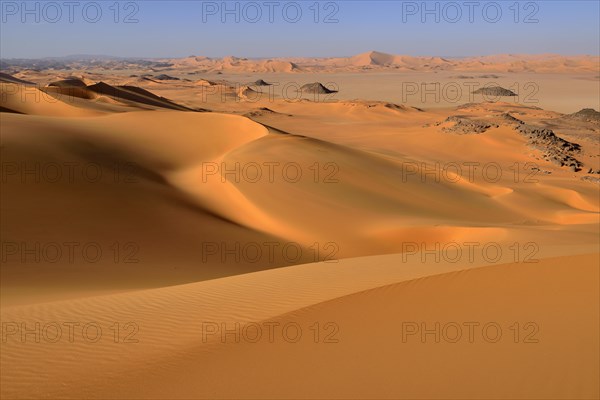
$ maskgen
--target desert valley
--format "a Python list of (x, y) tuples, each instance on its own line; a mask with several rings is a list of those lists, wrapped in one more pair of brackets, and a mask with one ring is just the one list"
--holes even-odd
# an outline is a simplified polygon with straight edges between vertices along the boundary
[(0, 79), (2, 266), (0, 271), (2, 336), (0, 397), (4, 398), (190, 398), (405, 398), (409, 399), (456, 398), (599, 398), (600, 62), (599, 56), (507, 55), (456, 58), (399, 56), (373, 51), (349, 57), (264, 59), (191, 57), (150, 59), (91, 57), (2, 60)]

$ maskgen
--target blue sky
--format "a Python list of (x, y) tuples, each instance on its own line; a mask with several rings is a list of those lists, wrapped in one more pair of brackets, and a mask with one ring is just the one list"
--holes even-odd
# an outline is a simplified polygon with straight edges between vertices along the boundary
[(189, 55), (259, 57), (300, 56), (346, 56), (372, 50), (398, 54), (418, 55), (463, 56), (508, 53), (523, 53), (598, 54), (600, 46), (600, 1), (439, 1), (262, 1), (215, 2), (207, 1), (76, 1), (65, 7), (65, 0), (49, 1), (1, 1), (0, 56), (4, 58), (31, 58), (77, 54), (97, 54), (132, 57), (181, 57)]

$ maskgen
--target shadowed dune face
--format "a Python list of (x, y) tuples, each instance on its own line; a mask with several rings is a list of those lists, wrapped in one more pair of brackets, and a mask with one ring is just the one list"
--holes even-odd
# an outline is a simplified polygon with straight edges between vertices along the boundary
[(63, 80), (52, 82), (47, 86), (54, 87), (60, 87), (58, 88), (67, 87), (76, 87), (83, 88), (87, 87), (86, 83), (80, 79), (71, 77), (73, 78), (68, 78)]
[[(465, 103), (449, 108), (420, 107), (377, 100), (322, 101), (256, 97), (278, 85), (268, 74), (258, 80), (245, 72), (298, 72), (313, 68), (301, 61), (190, 58), (170, 61), (168, 74), (128, 71), (127, 76), (82, 74), (55, 76), (0, 76), (2, 263), (0, 271), (2, 338), (0, 386), (2, 398), (569, 398), (598, 396), (598, 272), (600, 209), (597, 106), (567, 114), (507, 101)], [(514, 67), (514, 56), (470, 59), (415, 58), (372, 52), (349, 58), (323, 60), (323, 69), (389, 68), (469, 70), (476, 63), (490, 65), (474, 71), (485, 73)], [(34, 344), (22, 339), (20, 322), (63, 325), (72, 321), (98, 324), (106, 334), (96, 342), (62, 340)], [(257, 341), (247, 340), (249, 329), (300, 325), (304, 335), (296, 341), (278, 331), (272, 341), (266, 329)], [(213, 71), (236, 71), (240, 78), (187, 80), (180, 75), (201, 65)], [(549, 65), (553, 70), (565, 67), (564, 60), (532, 57), (519, 66)], [(480, 328), (491, 323), (502, 328), (502, 340), (493, 341)], [(332, 91), (318, 82), (304, 86), (304, 90), (330, 95)], [(449, 340), (448, 326), (463, 329), (460, 341)], [(590, 60), (583, 58), (568, 67), (583, 71)], [(117, 323), (117, 340), (108, 336)], [(474, 342), (466, 324), (477, 330)], [(441, 325), (433, 335), (422, 330)], [(302, 82), (316, 82), (308, 74)]]
[[(117, 115), (106, 120), (72, 121), (32, 116), (29, 121), (3, 119), (3, 162), (6, 167), (3, 185), (2, 200), (5, 210), (12, 210), (2, 219), (3, 238), (13, 244), (31, 240), (35, 243), (54, 243), (77, 242), (86, 237), (109, 253), (114, 243), (127, 247), (127, 263), (115, 263), (111, 257), (102, 257), (99, 262), (78, 264), (68, 260), (34, 263), (28, 271), (22, 271), (20, 257), (14, 257), (2, 267), (3, 282), (21, 282), (43, 292), (51, 287), (66, 294), (70, 291), (101, 290), (152, 285), (200, 280), (289, 264), (280, 257), (253, 263), (223, 263), (218, 255), (209, 259), (202, 257), (203, 243), (221, 243), (236, 238), (240, 243), (282, 242), (266, 230), (259, 232), (216, 212), (210, 205), (192, 197), (170, 181), (170, 176), (195, 164), (209, 161), (252, 138), (266, 134), (266, 129), (241, 117), (201, 115), (177, 115), (180, 126), (187, 126), (188, 140), (182, 140), (178, 149), (171, 147), (169, 152), (158, 154), (151, 149), (163, 147), (173, 139), (165, 134), (173, 127), (174, 114), (153, 114), (145, 116), (154, 122), (155, 134), (145, 131), (141, 139), (127, 134), (140, 119)], [(24, 227), (24, 220), (35, 221), (37, 228), (35, 234)], [(34, 173), (26, 177), (13, 172), (29, 167)], [(40, 280), (29, 277), (32, 270), (38, 270)], [(55, 270), (49, 277), (41, 272), (51, 267)], [(137, 279), (140, 273), (149, 278), (143, 283)], [(23, 298), (32, 297), (33, 293), (20, 291)], [(89, 221), (89, 215), (99, 215), (97, 222)], [(143, 140), (147, 146), (139, 148), (137, 140)], [(22, 131), (23, 123), (29, 127), (26, 135)], [(180, 139), (184, 139), (185, 132), (179, 130)], [(62, 174), (69, 165), (69, 174)], [(66, 282), (79, 282), (73, 286)]]
[(33, 84), (35, 83), (26, 81), (5, 73), (0, 73), (0, 82), (5, 83), (10, 83), (28, 85), (35, 85)]
[[(112, 86), (102, 82), (90, 85), (86, 85), (83, 81), (76, 79), (69, 79), (51, 83), (44, 87), (30, 86), (15, 82), (2, 82), (3, 108), (17, 112), (28, 114), (56, 116), (61, 115), (65, 116), (72, 115), (76, 116), (97, 115), (101, 112), (113, 112), (119, 110), (135, 109), (139, 110), (158, 109), (167, 109), (185, 111), (194, 111), (189, 108), (175, 103), (163, 97), (158, 96), (142, 88), (130, 86)], [(82, 102), (78, 99), (94, 100), (94, 102)], [(121, 109), (110, 107), (110, 105), (121, 106)]]
[(114, 87), (101, 82), (96, 84), (88, 86), (88, 89), (96, 93), (118, 99), (122, 101), (128, 101), (136, 103), (146, 104), (162, 108), (175, 109), (183, 111), (190, 110), (186, 108), (178, 105), (138, 87), (122, 86)]
[[(280, 102), (274, 109), (251, 115), (262, 124), (237, 115), (161, 111), (113, 112), (108, 108), (99, 109), (94, 98), (77, 97), (79, 102), (70, 104), (59, 97), (31, 103), (18, 85), (6, 84), (3, 107), (29, 115), (3, 114), (3, 157), (10, 169), (5, 171), (3, 202), (12, 212), (3, 221), (3, 234), (16, 244), (30, 235), (21, 220), (37, 221), (36, 242), (59, 242), (81, 237), (98, 238), (106, 246), (111, 236), (115, 243), (126, 243), (140, 258), (122, 268), (106, 260), (105, 270), (80, 268), (66, 261), (57, 272), (38, 281), (18, 268), (22, 258), (15, 257), (2, 272), (6, 282), (17, 280), (52, 296), (53, 288), (65, 286), (63, 280), (85, 279), (85, 285), (98, 291), (159, 285), (161, 281), (180, 283), (323, 259), (404, 252), (407, 241), (434, 245), (442, 241), (510, 240), (511, 235), (526, 235), (531, 225), (593, 223), (598, 215), (597, 187), (573, 177), (551, 162), (536, 170), (527, 164), (541, 160), (532, 156), (545, 150), (531, 145), (515, 128), (524, 123), (507, 112), (531, 122), (529, 114), (541, 113), (538, 109), (519, 108), (503, 102), (461, 107), (462, 130), (476, 129), (471, 120), (488, 127), (476, 135), (459, 135), (439, 123), (444, 112), (433, 113), (387, 103), (361, 102), (324, 104)], [(127, 86), (114, 87), (104, 83), (82, 86), (63, 82), (47, 88), (72, 89), (112, 97), (139, 109), (168, 101), (143, 89)], [(264, 246), (271, 241), (301, 250), (299, 256), (267, 256)], [(256, 259), (230, 255), (226, 248), (246, 245), (260, 248)], [(493, 162), (494, 178), (468, 165)], [(57, 163), (63, 176), (54, 183), (45, 176)], [(152, 265), (146, 281), (136, 282), (135, 273)], [(584, 159), (592, 147), (584, 141), (576, 156)], [(472, 148), (472, 153), (459, 155), (463, 147)], [(83, 223), (94, 215), (103, 216), (96, 221)], [(27, 169), (34, 169), (32, 176), (22, 176)], [(344, 123), (343, 133), (334, 127)], [(515, 161), (522, 170), (513, 171)], [(114, 95), (126, 91), (125, 98)], [(68, 288), (60, 296), (70, 296)]]

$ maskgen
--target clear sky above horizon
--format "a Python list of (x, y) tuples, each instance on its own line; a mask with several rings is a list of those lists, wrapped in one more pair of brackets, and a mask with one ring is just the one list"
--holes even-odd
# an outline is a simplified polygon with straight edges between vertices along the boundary
[(396, 54), (450, 56), (461, 56), (516, 53), (600, 54), (600, 0), (578, 1), (417, 1), (242, 1), (234, 2), (185, 0), (161, 1), (156, 0), (136, 1), (11, 1), (1, 0), (0, 54), (1, 58), (37, 58), (78, 54), (89, 54), (131, 57), (182, 57), (191, 55), (256, 57), (313, 56), (346, 56), (373, 50)]

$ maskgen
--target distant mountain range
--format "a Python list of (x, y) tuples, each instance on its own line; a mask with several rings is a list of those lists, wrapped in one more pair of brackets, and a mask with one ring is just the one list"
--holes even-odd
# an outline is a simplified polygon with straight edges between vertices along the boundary
[(418, 57), (402, 55), (396, 55), (375, 51), (371, 51), (348, 57), (317, 58), (297, 57), (253, 59), (230, 56), (219, 58), (200, 56), (161, 59), (153, 58), (131, 58), (100, 55), (71, 55), (63, 57), (50, 57), (39, 59), (0, 59), (0, 70), (27, 69), (48, 69), (67, 70), (96, 66), (109, 69), (125, 69), (129, 67), (144, 67), (153, 72), (181, 70), (192, 72), (223, 72), (258, 73), (281, 72), (289, 73), (300, 72), (332, 72), (391, 71), (460, 71), (515, 72), (560, 73), (574, 72), (579, 73), (599, 73), (600, 57), (591, 55), (567, 56), (552, 54), (529, 55), (525, 54), (507, 54), (460, 58), (438, 57)]

